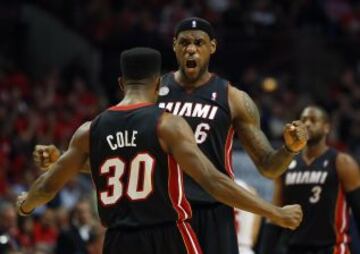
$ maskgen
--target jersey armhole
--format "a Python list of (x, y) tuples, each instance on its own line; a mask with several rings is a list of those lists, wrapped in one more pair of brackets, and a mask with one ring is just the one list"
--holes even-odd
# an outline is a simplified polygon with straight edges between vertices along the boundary
[(92, 139), (94, 126), (98, 122), (101, 116), (101, 114), (100, 114), (98, 115), (93, 119), (91, 121), (89, 129), (89, 159), (90, 167), (90, 171), (93, 171), (91, 170), (92, 166), (91, 168), (92, 163), (91, 159), (92, 149), (93, 145), (92, 147), (92, 143), (93, 137)]
[(167, 113), (171, 113), (166, 109), (161, 109), (161, 111), (158, 117), (156, 125), (156, 133), (158, 144), (162, 152), (166, 153), (167, 155), (167, 153), (163, 148), (160, 141), (159, 131), (159, 127), (160, 121), (164, 114)]
[(230, 118), (231, 126), (233, 126), (233, 118), (231, 109), (229, 100), (230, 86), (233, 86), (231, 82), (226, 80), (227, 84), (226, 82), (226, 105), (228, 109)]

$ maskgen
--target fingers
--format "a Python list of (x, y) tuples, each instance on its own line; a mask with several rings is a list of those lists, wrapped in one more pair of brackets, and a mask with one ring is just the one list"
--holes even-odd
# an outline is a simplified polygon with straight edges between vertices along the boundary
[(301, 222), (303, 217), (303, 213), (301, 207), (301, 206), (296, 204), (291, 206), (292, 211), (292, 219), (288, 222), (290, 222), (288, 226), (289, 229), (294, 230), (299, 226)]
[(27, 198), (28, 194), (27, 192), (22, 192), (17, 198), (16, 203), (16, 207), (17, 213), (21, 216), (27, 216), (31, 215), (34, 209), (33, 209), (30, 211), (24, 211), (23, 206), (24, 202)]
[(26, 192), (22, 192), (17, 198), (16, 202), (16, 206), (17, 210), (19, 210), (22, 204), (26, 198), (27, 197), (27, 193)]
[(299, 151), (305, 146), (308, 139), (308, 134), (307, 129), (305, 125), (302, 121), (297, 120), (292, 122), (285, 125), (284, 132), (284, 137), (286, 144), (287, 148), (288, 148), (292, 151), (297, 152)]
[(301, 206), (296, 204), (297, 205), (288, 205), (283, 207), (282, 210), (283, 214), (283, 218), (279, 224), (281, 226), (288, 229), (295, 230), (300, 224), (303, 218), (303, 214)]

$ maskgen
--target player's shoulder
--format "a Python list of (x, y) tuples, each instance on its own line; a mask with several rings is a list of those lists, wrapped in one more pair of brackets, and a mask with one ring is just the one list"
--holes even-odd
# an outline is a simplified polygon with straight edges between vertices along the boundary
[(158, 126), (158, 130), (172, 130), (172, 131), (181, 129), (181, 128), (186, 121), (180, 116), (174, 115), (166, 111), (163, 111), (163, 112), (159, 119)]
[(223, 87), (227, 87), (232, 84), (231, 83), (228, 79), (224, 78), (221, 76), (215, 73), (211, 73), (211, 81), (212, 79), (215, 84), (216, 82), (216, 85), (225, 86)]
[(87, 121), (85, 122), (80, 126), (78, 128), (76, 132), (81, 133), (85, 133), (89, 131), (91, 126), (92, 121), (91, 123), (91, 121)]
[(90, 133), (91, 121), (86, 121), (88, 122), (84, 122), (75, 132), (72, 137), (71, 144), (76, 146), (85, 148), (86, 149), (88, 148)]
[(260, 118), (258, 109), (255, 103), (251, 97), (244, 91), (237, 88), (231, 85), (229, 85), (228, 92), (228, 98), (229, 104), (233, 118), (238, 119), (240, 119), (248, 123), (251, 122), (258, 122)]
[(353, 156), (348, 153), (339, 151), (336, 154), (336, 162), (337, 166), (347, 165), (357, 163)]

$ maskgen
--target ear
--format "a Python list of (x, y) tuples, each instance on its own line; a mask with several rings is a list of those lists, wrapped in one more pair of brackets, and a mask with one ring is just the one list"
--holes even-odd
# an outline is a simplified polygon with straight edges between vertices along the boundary
[(212, 39), (210, 42), (210, 48), (211, 46), (210, 53), (213, 54), (216, 52), (217, 47), (217, 43), (216, 39)]
[(325, 126), (324, 125), (326, 135), (328, 135), (330, 133), (331, 129), (331, 127), (329, 123), (326, 123)]
[(173, 37), (173, 50), (175, 53), (176, 40), (178, 39), (175, 37)]
[(119, 86), (121, 91), (124, 92), (125, 88), (121, 77), (118, 77), (117, 82), (118, 80), (118, 84)]
[(158, 92), (160, 87), (161, 81), (161, 77), (160, 75), (157, 79), (156, 84), (156, 92)]

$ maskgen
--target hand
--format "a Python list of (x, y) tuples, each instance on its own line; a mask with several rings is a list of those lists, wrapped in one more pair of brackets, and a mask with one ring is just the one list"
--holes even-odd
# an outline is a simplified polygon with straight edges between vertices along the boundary
[(296, 205), (289, 205), (279, 208), (276, 214), (273, 218), (271, 218), (272, 222), (282, 227), (291, 229), (292, 230), (296, 229), (300, 224), (302, 220), (303, 216), (303, 213), (300, 205), (294, 204)]
[(296, 120), (298, 121), (293, 121), (291, 124), (287, 123), (284, 129), (283, 136), (285, 141), (285, 145), (287, 149), (288, 150), (295, 153), (299, 152), (306, 146), (308, 138), (308, 134), (307, 129), (305, 125), (302, 121)]
[(48, 170), (51, 165), (58, 160), (61, 154), (59, 150), (56, 146), (52, 145), (36, 145), (33, 154), (33, 159), (35, 163), (36, 166), (45, 171)]
[(22, 192), (17, 198), (16, 204), (16, 208), (17, 212), (20, 216), (29, 216), (34, 211), (32, 210), (28, 211), (24, 210), (23, 204), (26, 199), (28, 195), (28, 193), (26, 192)]

